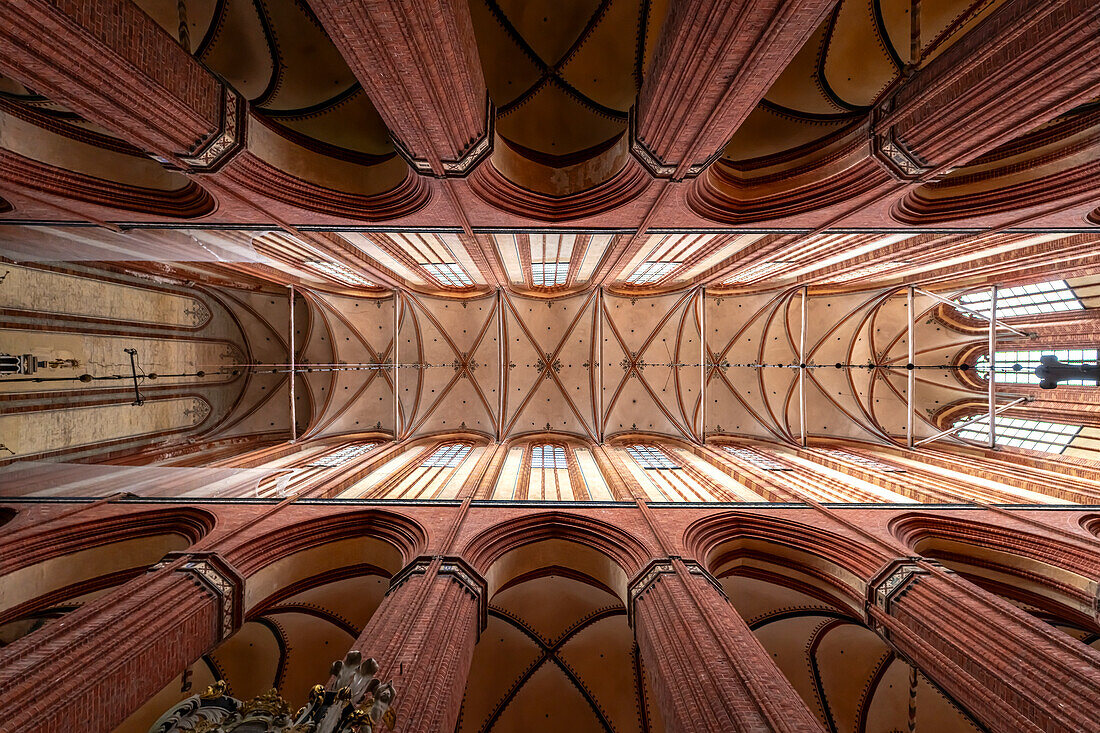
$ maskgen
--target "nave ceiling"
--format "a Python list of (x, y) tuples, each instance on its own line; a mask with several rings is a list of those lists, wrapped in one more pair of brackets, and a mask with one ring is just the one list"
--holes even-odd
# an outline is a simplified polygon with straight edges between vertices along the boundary
[[(803, 309), (801, 290), (707, 297), (693, 290), (648, 297), (625, 297), (597, 290), (547, 301), (500, 293), (461, 301), (399, 293), (396, 320), (393, 295), (367, 300), (316, 292), (304, 296), (310, 308), (297, 308), (301, 399), (314, 407), (305, 437), (327, 437), (375, 428), (404, 438), (466, 430), (500, 441), (528, 434), (558, 432), (596, 443), (627, 434), (647, 433), (696, 442), (720, 433), (790, 443), (800, 441), (798, 381), (805, 378), (807, 436), (889, 441), (905, 434), (908, 324), (905, 295), (890, 290), (806, 298), (805, 370), (798, 369)], [(919, 365), (949, 365), (964, 345), (977, 343), (982, 336), (951, 329), (933, 317), (940, 304), (922, 295), (915, 300)], [(938, 432), (933, 417), (940, 408), (978, 393), (948, 370), (923, 369), (917, 381), (918, 438)], [(398, 369), (393, 368), (395, 332)], [(330, 371), (332, 365), (346, 365), (349, 370)]]

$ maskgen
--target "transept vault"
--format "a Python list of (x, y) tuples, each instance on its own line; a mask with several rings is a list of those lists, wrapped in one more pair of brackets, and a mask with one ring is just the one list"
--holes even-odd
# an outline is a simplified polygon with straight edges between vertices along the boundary
[(3, 0), (0, 4), (0, 733), (1080, 733), (1100, 731), (1100, 10), (1096, 0)]

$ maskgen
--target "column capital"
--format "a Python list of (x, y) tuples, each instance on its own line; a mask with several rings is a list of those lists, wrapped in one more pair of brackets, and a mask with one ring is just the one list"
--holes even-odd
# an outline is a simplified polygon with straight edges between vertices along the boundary
[(677, 563), (681, 564), (689, 575), (693, 575), (701, 577), (709, 583), (724, 599), (728, 600), (728, 596), (718, 580), (702, 565), (694, 560), (686, 559), (673, 555), (666, 557), (653, 559), (628, 582), (628, 600), (627, 607), (629, 624), (633, 625), (635, 605), (653, 586), (661, 581), (663, 575), (677, 574)]
[(413, 171), (420, 175), (438, 178), (464, 178), (474, 171), (480, 163), (492, 153), (494, 145), (495, 123), (495, 107), (487, 97), (485, 130), (464, 149), (457, 158), (450, 160), (440, 160), (440, 170), (435, 170), (432, 161), (422, 155), (423, 151), (414, 151), (395, 134), (391, 131), (390, 138), (398, 155), (405, 160)]
[[(679, 161), (665, 161), (638, 136), (636, 110), (638, 105), (634, 105), (628, 115), (628, 126), (629, 148), (632, 155), (653, 178), (672, 179), (679, 166)], [(724, 149), (718, 149), (702, 162), (688, 166), (683, 176), (677, 180), (696, 177), (705, 170), (722, 155)]]
[(194, 552), (174, 551), (166, 554), (162, 560), (150, 568), (148, 572), (158, 572), (175, 564), (175, 571), (191, 575), (196, 584), (218, 600), (220, 609), (219, 641), (226, 639), (243, 625), (244, 578), (228, 561), (217, 552), (207, 551)]
[[(921, 160), (897, 134), (892, 126), (881, 128), (876, 124), (871, 124), (870, 129), (871, 154), (887, 172), (897, 180), (910, 182), (919, 180), (934, 167), (928, 162)], [(875, 111), (875, 116), (880, 117), (882, 112), (888, 111), (890, 103), (886, 102), (881, 109)]]
[(479, 632), (484, 629), (487, 623), (488, 599), (488, 584), (476, 570), (460, 557), (439, 555), (432, 556), (422, 555), (414, 559), (391, 578), (390, 585), (386, 592), (387, 596), (395, 592), (414, 576), (430, 574), (433, 564), (438, 563), (436, 575), (448, 577), (460, 586), (467, 593), (477, 601), (479, 610)]
[(248, 103), (225, 82), (219, 79), (222, 89), (221, 115), (218, 130), (200, 142), (189, 152), (179, 156), (181, 162), (187, 166), (187, 170), (192, 173), (214, 173), (230, 161), (235, 155), (246, 147), (248, 115)]
[(887, 615), (891, 614), (892, 606), (911, 588), (924, 577), (932, 573), (934, 568), (946, 573), (955, 573), (936, 561), (917, 556), (895, 558), (886, 562), (881, 568), (874, 573), (868, 582), (865, 603), (865, 622), (870, 627), (885, 636), (886, 631), (870, 611), (873, 606)]

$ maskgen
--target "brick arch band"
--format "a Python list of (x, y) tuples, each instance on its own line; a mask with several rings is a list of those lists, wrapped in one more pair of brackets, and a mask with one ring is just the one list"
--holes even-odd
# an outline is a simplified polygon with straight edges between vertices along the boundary
[(643, 568), (654, 553), (636, 538), (614, 525), (586, 516), (554, 511), (535, 514), (499, 523), (483, 531), (468, 542), (461, 554), (474, 568), (483, 573), (498, 559), (508, 552), (526, 545), (552, 539), (571, 541), (597, 551), (613, 560), (628, 576), (632, 576)]
[[(1095, 610), (1098, 600), (1089, 579), (1096, 578), (1100, 569), (1100, 559), (1094, 549), (1011, 528), (966, 520), (922, 514), (907, 514), (893, 520), (889, 527), (896, 537), (919, 554), (949, 564), (960, 564), (959, 572), (966, 574), (964, 566), (983, 568), (994, 572), (1002, 578), (970, 577), (972, 581), (994, 593), (1044, 609), (1053, 614), (1071, 619), (1082, 611)], [(928, 548), (928, 542), (949, 541), (954, 545), (949, 549)], [(995, 555), (986, 557), (965, 548), (995, 552), (1007, 559)], [(1034, 590), (1035, 584), (1054, 595), (1051, 599)], [(1084, 624), (1089, 627), (1095, 622), (1085, 612)]]
[[(887, 558), (860, 543), (804, 523), (760, 515), (737, 512), (726, 512), (696, 521), (685, 530), (683, 544), (688, 555), (698, 559), (712, 574), (724, 563), (739, 557), (752, 557), (773, 562), (815, 578), (851, 605), (861, 606), (864, 599), (863, 581), (873, 577)], [(731, 544), (746, 541), (760, 543), (762, 548), (727, 548)], [(783, 555), (783, 549), (795, 551), (796, 556)]]
[[(0, 564), (6, 573), (69, 554), (117, 542), (165, 534), (177, 534), (193, 545), (214, 530), (216, 520), (213, 514), (199, 509), (186, 508), (135, 512), (89, 522), (74, 524), (24, 538), (20, 542), (7, 544), (7, 549), (0, 550)], [(0, 514), (0, 525), (4, 521)]]
[(366, 510), (299, 522), (248, 540), (227, 551), (226, 558), (246, 578), (276, 561), (302, 551), (342, 540), (363, 537), (371, 537), (392, 545), (400, 554), (405, 563), (424, 552), (427, 545), (427, 532), (421, 525), (413, 520), (386, 511)]

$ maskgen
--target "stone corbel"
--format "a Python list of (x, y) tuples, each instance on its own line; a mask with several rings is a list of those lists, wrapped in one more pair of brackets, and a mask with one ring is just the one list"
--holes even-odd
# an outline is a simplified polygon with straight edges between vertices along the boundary
[[(653, 178), (672, 179), (679, 165), (675, 162), (667, 162), (661, 159), (637, 134), (635, 108), (631, 107), (628, 117), (628, 125), (629, 147), (632, 155)], [(693, 178), (699, 175), (721, 156), (723, 150), (718, 150), (701, 163), (689, 166), (683, 178)]]
[(150, 568), (150, 572), (161, 570), (183, 559), (183, 563), (177, 567), (175, 571), (191, 575), (196, 584), (208, 592), (220, 602), (220, 614), (219, 641), (226, 639), (239, 629), (243, 622), (243, 605), (244, 579), (232, 565), (216, 552), (196, 552), (174, 551), (168, 553), (160, 562)]
[(670, 556), (666, 558), (658, 558), (653, 560), (642, 569), (628, 584), (628, 597), (627, 601), (628, 621), (632, 627), (636, 604), (658, 583), (662, 581), (663, 576), (677, 573), (675, 564), (678, 560), (683, 563), (689, 574), (703, 577), (724, 598), (728, 600), (728, 596), (717, 579), (699, 563), (693, 560), (685, 560), (677, 556)]
[(902, 181), (915, 181), (920, 180), (933, 168), (914, 154), (897, 134), (893, 128), (879, 129), (877, 125), (871, 125), (871, 144), (872, 154), (880, 164), (886, 170), (896, 179)]
[(391, 140), (398, 155), (403, 158), (416, 173), (423, 176), (442, 178), (464, 178), (476, 169), (479, 164), (492, 153), (495, 128), (495, 109), (491, 100), (487, 98), (485, 133), (471, 143), (457, 160), (441, 160), (442, 173), (434, 172), (430, 161), (425, 158), (416, 156), (405, 143), (391, 133)]
[(219, 131), (196, 146), (195, 151), (179, 157), (190, 173), (213, 173), (222, 167), (245, 147), (247, 129), (248, 107), (247, 102), (227, 84), (223, 82), (223, 104)]
[(458, 584), (472, 597), (478, 602), (479, 614), (479, 632), (484, 629), (487, 623), (488, 600), (487, 583), (478, 572), (462, 559), (456, 556), (421, 556), (416, 558), (393, 576), (387, 594), (391, 594), (413, 576), (427, 574), (435, 560), (439, 561), (438, 575), (447, 577)]
[(867, 594), (865, 602), (865, 620), (868, 626), (881, 634), (885, 631), (871, 613), (871, 607), (877, 608), (887, 615), (891, 614), (893, 604), (924, 577), (930, 574), (929, 565), (939, 566), (946, 572), (952, 572), (936, 563), (920, 557), (910, 557), (896, 558), (888, 562), (874, 575), (867, 585)]

